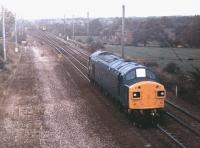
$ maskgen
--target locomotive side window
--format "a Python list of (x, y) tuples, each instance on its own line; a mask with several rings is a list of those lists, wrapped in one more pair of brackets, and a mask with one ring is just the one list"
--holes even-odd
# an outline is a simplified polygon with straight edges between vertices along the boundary
[(135, 79), (135, 71), (133, 71), (129, 72), (126, 76), (126, 79), (127, 81)]
[(140, 68), (136, 69), (136, 77), (140, 78), (141, 77), (146, 77), (146, 70), (143, 68)]
[(155, 74), (149, 70), (147, 70), (147, 78), (154, 79), (155, 81), (156, 77)]

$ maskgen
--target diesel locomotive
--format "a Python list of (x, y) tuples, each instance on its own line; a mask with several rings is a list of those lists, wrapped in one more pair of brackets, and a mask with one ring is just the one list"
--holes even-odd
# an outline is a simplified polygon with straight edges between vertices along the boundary
[(111, 53), (104, 51), (96, 51), (89, 57), (88, 70), (88, 75), (91, 81), (95, 83), (101, 87), (106, 91), (123, 106), (124, 109), (130, 113), (135, 115), (144, 116), (159, 117), (163, 112), (164, 105), (164, 101), (166, 93), (164, 86), (160, 84), (155, 74), (147, 67), (131, 61), (123, 59)]

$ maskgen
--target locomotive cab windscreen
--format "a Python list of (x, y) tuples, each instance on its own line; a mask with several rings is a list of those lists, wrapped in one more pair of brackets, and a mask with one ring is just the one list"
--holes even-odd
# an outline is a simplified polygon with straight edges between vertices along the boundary
[(155, 74), (149, 70), (145, 68), (137, 68), (137, 69), (129, 71), (125, 76), (125, 83), (126, 85), (130, 85), (139, 81), (147, 80), (154, 81), (157, 79)]

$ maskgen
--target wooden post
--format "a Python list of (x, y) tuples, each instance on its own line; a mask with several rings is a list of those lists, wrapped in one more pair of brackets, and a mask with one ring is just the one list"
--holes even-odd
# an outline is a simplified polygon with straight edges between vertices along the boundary
[(178, 95), (178, 86), (176, 84), (175, 89), (175, 94), (177, 98)]
[(122, 53), (122, 58), (124, 58), (124, 39), (125, 35), (124, 37), (125, 23), (125, 5), (122, 5), (122, 34), (121, 39)]

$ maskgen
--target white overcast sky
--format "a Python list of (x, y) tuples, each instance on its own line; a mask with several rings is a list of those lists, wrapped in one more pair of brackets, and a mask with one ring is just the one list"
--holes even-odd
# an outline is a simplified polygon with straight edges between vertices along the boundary
[(63, 17), (65, 13), (66, 17), (72, 17), (73, 14), (76, 17), (86, 17), (86, 12), (89, 11), (90, 13), (90, 17), (112, 17), (121, 16), (121, 7), (124, 3), (126, 7), (126, 16), (160, 16), (183, 15), (193, 15), (200, 14), (200, 0), (0, 0), (0, 4), (12, 11), (16, 13), (18, 17), (29, 19), (50, 18), (56, 18)]

